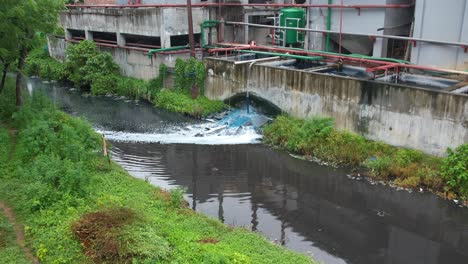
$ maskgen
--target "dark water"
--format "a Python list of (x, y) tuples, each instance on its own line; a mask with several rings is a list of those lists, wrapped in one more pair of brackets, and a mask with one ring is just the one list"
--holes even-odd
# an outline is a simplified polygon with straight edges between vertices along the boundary
[[(379, 185), (373, 185), (366, 181), (348, 179), (346, 170), (323, 166), (294, 158), (282, 151), (278, 151), (259, 144), (227, 145), (163, 144), (114, 141), (112, 150), (113, 158), (136, 177), (146, 179), (153, 184), (164, 188), (187, 187), (186, 199), (195, 210), (218, 219), (229, 225), (242, 226), (261, 233), (271, 240), (288, 248), (307, 254), (324, 263), (468, 263), (468, 209), (457, 207), (453, 202), (441, 200), (433, 195), (424, 193), (410, 193)], [(103, 97), (96, 98), (86, 97), (75, 91), (59, 88), (53, 85), (45, 89), (57, 104), (70, 113), (85, 117), (100, 129), (134, 132), (163, 131), (165, 127), (177, 125), (184, 126), (195, 122), (182, 116), (154, 109), (151, 105)], [(38, 82), (33, 80), (32, 87), (39, 87)]]

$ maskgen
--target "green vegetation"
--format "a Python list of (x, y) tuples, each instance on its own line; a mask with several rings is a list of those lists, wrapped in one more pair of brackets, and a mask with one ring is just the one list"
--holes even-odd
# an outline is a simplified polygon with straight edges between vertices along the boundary
[[(16, 88), (18, 96), (16, 98), (16, 106), (21, 106), (22, 78), (25, 64), (25, 60), (32, 49), (39, 46), (44, 34), (54, 32), (58, 24), (57, 22), (58, 12), (64, 8), (64, 0), (44, 0), (40, 1), (20, 0), (2, 0), (0, 7), (0, 34), (3, 38), (0, 38), (0, 62), (3, 66), (2, 77), (0, 84), (0, 91), (3, 90), (7, 72), (10, 70), (16, 71)], [(46, 65), (44, 71), (48, 70)]]
[(164, 83), (168, 73), (167, 65), (162, 64), (159, 68), (159, 76), (147, 82), (120, 75), (118, 65), (113, 62), (111, 54), (107, 52), (99, 52), (94, 42), (88, 41), (82, 41), (78, 44), (69, 46), (67, 50), (67, 61), (62, 64), (49, 57), (45, 49), (35, 49), (26, 60), (26, 74), (38, 76), (45, 79), (62, 80), (68, 80), (85, 91), (89, 91), (94, 95), (114, 94), (135, 99), (146, 99), (151, 101), (158, 107), (200, 118), (225, 109), (225, 105), (219, 101), (212, 101), (203, 96), (204, 91), (205, 69), (203, 63), (192, 58), (187, 60), (177, 59), (174, 71), (175, 87), (171, 89), (164, 89)]
[[(93, 262), (104, 263), (308, 263), (312, 262), (306, 257), (289, 251), (268, 241), (259, 235), (242, 229), (229, 227), (216, 220), (198, 214), (187, 208), (182, 199), (183, 189), (167, 192), (132, 177), (124, 170), (103, 156), (101, 137), (83, 120), (69, 116), (58, 110), (39, 93), (30, 98), (25, 98), (23, 107), (15, 111), (8, 124), (16, 130), (16, 145), (11, 161), (3, 162), (11, 144), (2, 144), (8, 140), (8, 133), (4, 127), (0, 127), (0, 154), (4, 165), (0, 167), (0, 199), (12, 205), (18, 220), (25, 228), (27, 244), (42, 263), (86, 263)], [(7, 90), (15, 90), (11, 81), (1, 97), (11, 94)], [(0, 260), (10, 256), (0, 249)]]
[(39, 48), (31, 51), (25, 62), (25, 74), (29, 76), (37, 76), (43, 79), (48, 80), (58, 80), (63, 81), (68, 77), (68, 73), (64, 65), (57, 61), (49, 57), (47, 49)]
[(13, 228), (6, 218), (4, 216), (2, 211), (0, 209), (0, 256), (2, 260), (2, 263), (9, 263), (13, 264), (13, 263), (17, 264), (30, 263), (26, 258), (20, 248), (16, 243), (16, 237), (14, 233)]
[(333, 128), (333, 120), (329, 118), (298, 119), (286, 116), (278, 116), (274, 122), (264, 127), (263, 131), (265, 143), (279, 146), (295, 153), (312, 157), (335, 164), (350, 165), (355, 168), (365, 167), (369, 176), (381, 180), (392, 181), (395, 185), (409, 188), (424, 187), (450, 198), (458, 197), (464, 200), (468, 200), (468, 144), (461, 145), (454, 151), (449, 149), (447, 158), (440, 158), (427, 155), (419, 151), (393, 147), (380, 142), (370, 141), (361, 136), (345, 131), (338, 131)]
[(155, 95), (154, 99), (154, 104), (158, 107), (164, 108), (170, 111), (182, 113), (195, 117), (201, 117), (206, 116), (211, 113), (216, 112), (222, 111), (225, 107), (224, 103), (220, 101), (214, 101), (210, 100), (203, 96), (199, 96), (195, 99), (192, 99), (189, 94), (176, 90), (163, 89)]
[(463, 144), (454, 150), (448, 149), (448, 156), (444, 161), (442, 165), (442, 174), (445, 178), (448, 185), (466, 198), (468, 195), (468, 144)]

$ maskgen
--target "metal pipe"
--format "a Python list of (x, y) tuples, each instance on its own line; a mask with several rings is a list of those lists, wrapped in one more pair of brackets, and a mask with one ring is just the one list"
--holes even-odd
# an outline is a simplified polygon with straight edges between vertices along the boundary
[(186, 49), (190, 47), (187, 45), (183, 45), (185, 46), (178, 46), (166, 48), (154, 49), (148, 50), (148, 57), (153, 57), (151, 56), (155, 53), (158, 53), (166, 51), (173, 51), (177, 50)]
[(191, 0), (187, 0), (187, 7), (188, 23), (189, 39), (190, 51), (191, 57), (195, 58), (195, 50), (194, 35), (193, 26), (192, 9), (192, 5)]
[(204, 30), (209, 27), (214, 27), (219, 24), (220, 24), (218, 20), (204, 20), (206, 21), (202, 21), (202, 22), (200, 25), (201, 32), (200, 43), (201, 41), (200, 45), (203, 49), (206, 45), (205, 44), (205, 41)]
[[(119, 46), (117, 45), (104, 43), (94, 42), (97, 46), (109, 47), (114, 48), (120, 48), (129, 50), (133, 50), (147, 52), (149, 51), (149, 49), (134, 47), (123, 46)], [(77, 43), (81, 42), (81, 40), (67, 39), (65, 39), (66, 42)]]
[[(258, 4), (226, 3), (201, 3), (197, 4), (193, 4), (192, 7), (258, 7), (273, 7), (278, 8), (289, 7), (306, 8), (310, 7), (317, 8), (336, 8), (359, 9), (371, 9), (394, 8), (409, 8), (414, 6), (414, 4), (374, 4), (344, 5), (322, 4), (264, 4), (256, 3)], [(148, 8), (183, 7), (187, 7), (187, 4), (145, 4), (123, 5), (113, 4), (109, 5), (95, 4), (69, 4), (65, 6), (68, 8)]]
[[(327, 31), (331, 31), (331, 20), (332, 10), (329, 6), (328, 8), (327, 19)], [(327, 33), (326, 38), (326, 51), (330, 51), (330, 33)], [(334, 0), (328, 0), (328, 4), (331, 5), (333, 1)]]
[(257, 51), (245, 50), (238, 50), (238, 52), (247, 53), (252, 53), (262, 55), (269, 55), (279, 57), (283, 57), (299, 59), (308, 60), (315, 60), (313, 61), (321, 60), (324, 58), (320, 56), (309, 57), (311, 56), (304, 56), (289, 54), (280, 53), (268, 52)]
[[(458, 46), (463, 48), (468, 47), (468, 43), (457, 42), (445, 41), (429, 39), (416, 38), (412, 37), (406, 37), (390, 35), (382, 35), (370, 34), (356, 33), (342, 32), (343, 35), (347, 35), (360, 36), (380, 38), (387, 39), (396, 39), (417, 42), (423, 42), (437, 44)], [(341, 33), (338, 31), (333, 31), (314, 29), (307, 28), (289, 27), (275, 26), (259, 24), (249, 23), (243, 22), (225, 21), (224, 24), (237, 25), (244, 25), (256, 27), (271, 28), (306, 31), (311, 32), (326, 33), (337, 34)]]
[[(340, 26), (339, 43), (339, 52), (341, 55), (342, 51), (342, 31), (343, 15), (343, 8), (340, 8)], [(341, 0), (341, 6), (343, 6), (343, 0)]]
[[(223, 41), (222, 30), (222, 25), (220, 22), (218, 25), (218, 42), (222, 42)], [(218, 0), (218, 21), (221, 21), (222, 19), (221, 4), (221, 0)]]
[[(397, 63), (379, 60), (362, 58), (339, 54), (330, 54), (330, 52), (325, 52), (309, 51), (293, 49), (273, 47), (264, 46), (260, 46), (251, 46), (252, 49), (265, 50), (270, 50), (291, 53), (296, 53), (306, 55), (320, 56), (326, 58), (331, 58), (336, 60), (340, 59), (370, 64), (377, 64), (381, 66), (387, 66), (392, 65), (393, 67), (402, 68), (416, 69), (428, 71), (441, 72), (454, 74), (458, 74), (468, 76), (468, 72), (464, 71), (460, 71), (447, 69), (436, 68), (425, 66), (415, 65), (411, 64)], [(249, 51), (243, 50), (238, 51), (241, 52), (247, 52)], [(223, 43), (223, 45), (233, 45), (231, 44)], [(241, 47), (245, 47), (245, 45), (240, 44)], [(280, 56), (276, 53), (274, 53), (275, 56)], [(378, 59), (383, 59), (382, 57)]]

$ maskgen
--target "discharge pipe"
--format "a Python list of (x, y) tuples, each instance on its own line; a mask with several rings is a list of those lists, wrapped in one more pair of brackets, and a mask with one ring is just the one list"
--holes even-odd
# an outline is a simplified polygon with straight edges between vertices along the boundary
[(279, 53), (271, 52), (256, 51), (246, 50), (237, 50), (238, 52), (245, 53), (251, 53), (261, 55), (273, 56), (290, 58), (307, 60), (318, 61), (323, 59), (323, 57), (319, 56), (305, 56), (290, 54)]
[(189, 48), (188, 44), (183, 46), (178, 46), (170, 47), (166, 48), (152, 49), (148, 51), (148, 57), (150, 57), (151, 58), (154, 53), (157, 53), (167, 51), (173, 51), (185, 49)]

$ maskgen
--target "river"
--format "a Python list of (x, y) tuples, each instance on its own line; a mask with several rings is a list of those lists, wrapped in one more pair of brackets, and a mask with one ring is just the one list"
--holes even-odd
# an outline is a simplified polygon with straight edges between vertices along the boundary
[[(245, 109), (236, 109), (220, 120), (200, 121), (155, 108), (147, 102), (128, 100), (124, 98), (87, 96), (74, 89), (54, 83), (43, 83), (37, 79), (28, 79), (27, 86), (29, 90), (41, 89), (63, 110), (73, 115), (85, 118), (100, 132), (104, 134), (112, 144), (112, 159), (125, 168), (131, 175), (166, 189), (185, 187), (187, 191), (185, 197), (191, 208), (201, 213), (218, 219), (228, 225), (243, 227), (262, 234), (269, 240), (310, 256), (324, 263), (422, 263), (429, 264), (468, 263), (468, 209), (459, 207), (453, 202), (443, 200), (429, 193), (398, 190), (361, 179), (352, 179), (346, 169), (325, 166), (295, 158), (283, 151), (273, 149), (259, 143), (260, 136), (252, 126), (257, 119), (266, 119), (261, 113), (245, 113)], [(233, 115), (236, 120), (229, 120)]]

